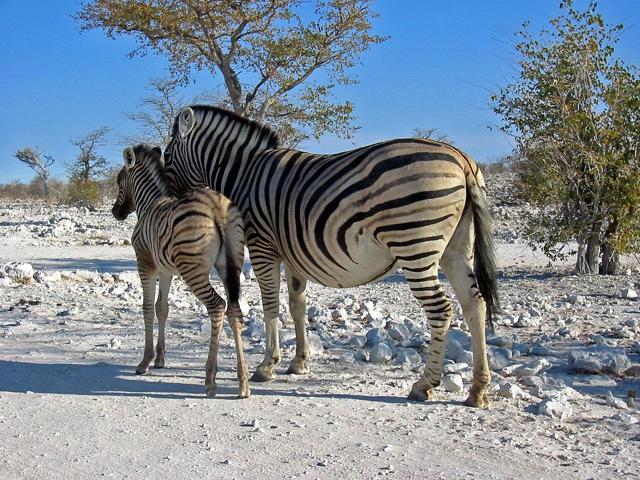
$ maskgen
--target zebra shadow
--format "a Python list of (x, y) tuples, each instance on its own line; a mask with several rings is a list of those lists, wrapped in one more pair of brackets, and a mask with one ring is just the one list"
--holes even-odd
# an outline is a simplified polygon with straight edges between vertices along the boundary
[[(148, 375), (136, 375), (133, 366), (101, 362), (88, 364), (74, 363), (40, 363), (0, 360), (0, 392), (32, 394), (51, 394), (119, 397), (143, 397), (159, 399), (205, 399), (203, 381), (204, 372), (185, 373), (185, 368), (154, 370)], [(339, 399), (388, 404), (416, 404), (402, 396), (356, 394), (313, 391), (321, 386), (312, 380), (298, 385), (310, 389), (306, 391), (293, 390), (284, 380), (277, 380), (269, 384), (272, 388), (251, 384), (251, 394), (256, 397), (292, 397), (304, 399)], [(218, 390), (214, 400), (237, 400), (238, 387), (234, 369), (222, 368), (218, 376)], [(429, 405), (445, 404), (450, 405), (457, 403), (449, 401), (430, 401)], [(326, 386), (327, 381), (323, 380), (322, 385)], [(197, 377), (198, 383), (192, 383)]]
[[(37, 363), (0, 360), (0, 392), (47, 394), (130, 397), (144, 397), (170, 399), (205, 399), (203, 381), (204, 372), (201, 372), (202, 380), (197, 384), (189, 382), (198, 375), (187, 375), (180, 369), (174, 372), (170, 367), (160, 370), (153, 370), (151, 374), (141, 376), (134, 373), (135, 367), (101, 362), (89, 364), (65, 363)], [(237, 397), (238, 388), (236, 378), (230, 374), (219, 375), (217, 399), (231, 399)]]

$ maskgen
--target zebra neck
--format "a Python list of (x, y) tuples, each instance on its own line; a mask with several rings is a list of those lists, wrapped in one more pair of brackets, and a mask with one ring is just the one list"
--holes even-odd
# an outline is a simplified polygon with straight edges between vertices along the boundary
[(155, 204), (161, 199), (169, 197), (169, 189), (166, 180), (158, 170), (153, 168), (141, 171), (134, 179), (134, 201), (137, 214), (139, 218), (145, 215), (151, 208)]

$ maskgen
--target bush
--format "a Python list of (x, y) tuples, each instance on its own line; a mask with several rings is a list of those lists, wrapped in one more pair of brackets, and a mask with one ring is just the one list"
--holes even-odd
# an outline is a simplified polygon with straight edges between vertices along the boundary
[(96, 181), (77, 178), (71, 178), (67, 184), (65, 200), (66, 203), (75, 204), (79, 204), (95, 208), (95, 207), (101, 203), (101, 188), (100, 183)]

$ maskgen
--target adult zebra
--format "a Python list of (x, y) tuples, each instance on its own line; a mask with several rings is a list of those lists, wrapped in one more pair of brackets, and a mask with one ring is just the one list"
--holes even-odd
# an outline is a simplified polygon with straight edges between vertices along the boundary
[(423, 139), (392, 140), (333, 155), (318, 155), (290, 149), (279, 149), (277, 136), (270, 128), (217, 107), (197, 105), (185, 108), (177, 117), (165, 155), (167, 177), (178, 193), (205, 184), (229, 197), (240, 208), (245, 224), (246, 241), (261, 292), (266, 326), (266, 353), (252, 380), (265, 381), (274, 379), (273, 368), (280, 359), (278, 320), (280, 265), (284, 262), (289, 293), (289, 303), (296, 330), (296, 354), (289, 368), (290, 373), (307, 373), (309, 352), (305, 327), (305, 294), (307, 279), (332, 287), (356, 287), (382, 277), (400, 266), (411, 289), (427, 315), (432, 338), (427, 364), (421, 378), (413, 385), (409, 398), (423, 400), (431, 397), (432, 389), (440, 383), (447, 336), (452, 310), (438, 280), (438, 266), (442, 267), (460, 302), (471, 333), (474, 361), (473, 384), (466, 404), (479, 407), (488, 406), (486, 388), (491, 380), (486, 356), (485, 317), (489, 321), (498, 304), (493, 244), (482, 175), (475, 161), (450, 145)]

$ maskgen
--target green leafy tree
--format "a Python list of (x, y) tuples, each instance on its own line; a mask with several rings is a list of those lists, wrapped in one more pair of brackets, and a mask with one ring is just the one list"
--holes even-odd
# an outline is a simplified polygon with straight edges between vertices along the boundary
[(52, 156), (42, 153), (38, 147), (34, 148), (26, 147), (18, 150), (14, 155), (18, 160), (26, 165), (33, 170), (36, 175), (36, 182), (41, 184), (44, 194), (46, 200), (49, 200), (49, 194), (50, 168), (56, 160)]
[[(529, 232), (535, 245), (541, 245), (545, 253), (553, 258), (563, 254), (567, 243), (577, 241), (576, 271), (583, 273), (615, 273), (618, 267), (618, 254), (638, 248), (638, 185), (633, 172), (638, 170), (638, 75), (636, 69), (613, 57), (622, 25), (608, 26), (593, 2), (583, 11), (576, 10), (572, 1), (561, 2), (561, 15), (551, 20), (549, 27), (536, 34), (530, 33), (526, 24), (518, 34), (519, 71), (515, 80), (492, 97), (494, 111), (503, 118), (502, 129), (516, 138), (520, 187), (527, 199), (541, 207), (541, 212), (529, 217)], [(603, 264), (599, 265), (602, 252)]]
[(377, 16), (371, 6), (374, 0), (317, 0), (312, 11), (303, 0), (95, 0), (83, 3), (76, 16), (83, 30), (101, 28), (109, 37), (132, 35), (139, 45), (130, 55), (141, 55), (151, 50), (170, 59), (173, 74), (187, 80), (194, 70), (206, 70), (221, 78), (223, 88), (218, 102), (243, 116), (268, 123), (276, 128), (288, 146), (310, 137), (317, 138), (327, 131), (346, 138), (353, 134), (353, 105), (350, 101), (338, 102), (333, 95), (335, 86), (356, 83), (347, 72), (371, 45), (382, 42), (384, 38), (371, 33), (371, 20)]

